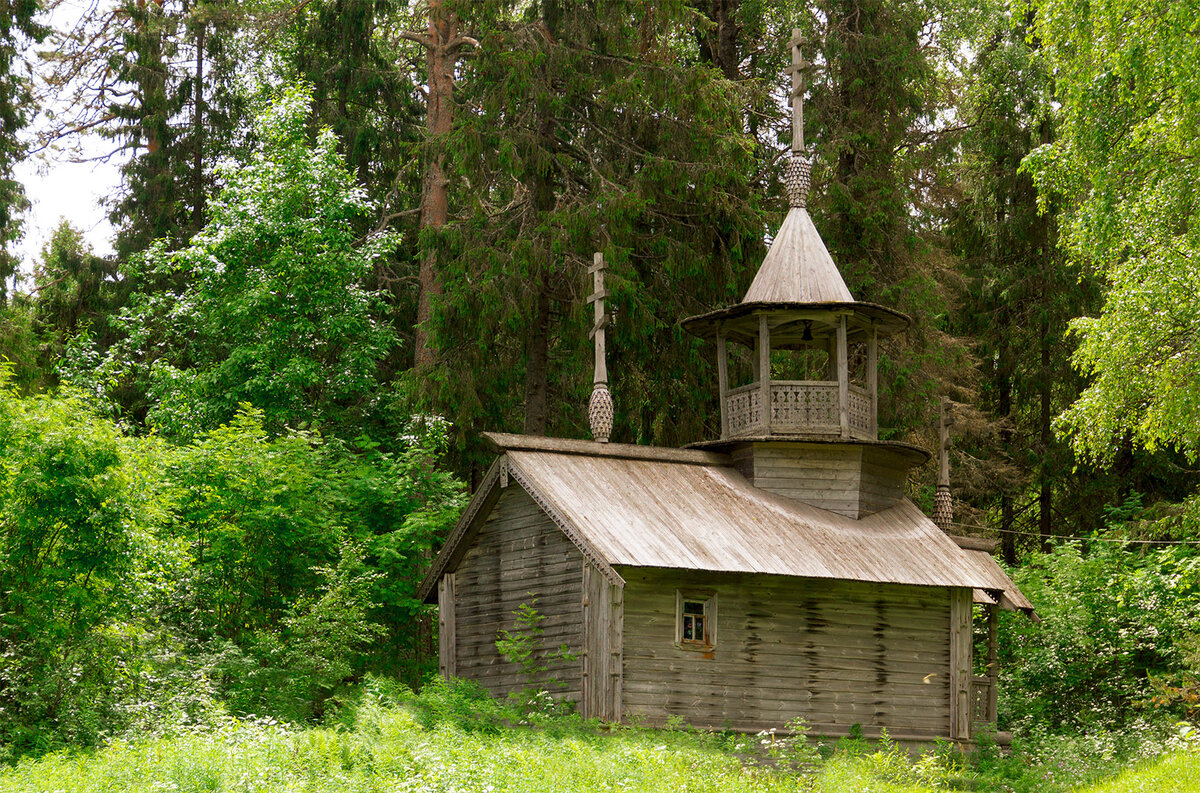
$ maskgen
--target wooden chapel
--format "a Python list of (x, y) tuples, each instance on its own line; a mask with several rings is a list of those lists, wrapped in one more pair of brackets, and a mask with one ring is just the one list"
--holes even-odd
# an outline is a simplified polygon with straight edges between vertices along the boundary
[[(595, 441), (582, 441), (492, 433), (484, 435), (498, 455), (420, 587), (420, 597), (438, 602), (441, 673), (472, 680), (498, 696), (540, 684), (575, 704), (584, 717), (662, 724), (674, 716), (699, 727), (756, 731), (803, 717), (817, 736), (844, 737), (857, 725), (867, 737), (885, 730), (899, 742), (968, 741), (979, 724), (995, 724), (995, 609), (1033, 609), (993, 559), (987, 542), (952, 538), (905, 497), (909, 470), (930, 458), (917, 446), (878, 439), (876, 375), (879, 343), (909, 326), (909, 318), (887, 307), (854, 300), (806, 210), (811, 164), (805, 155), (801, 125), (802, 71), (798, 34), (793, 40), (793, 152), (785, 174), (791, 207), (746, 294), (738, 304), (682, 321), (685, 329), (716, 344), (721, 437), (679, 449), (608, 443), (614, 411), (604, 367), (603, 261), (593, 265), (597, 368), (589, 413)], [(539, 639), (547, 668), (533, 681), (496, 649), (498, 633), (516, 627), (515, 610), (527, 602), (545, 617)], [(972, 614), (977, 605), (990, 613), (987, 658), (973, 658)], [(948, 468), (939, 487), (938, 518), (949, 524)], [(788, 380), (775, 375), (789, 365), (796, 373)]]

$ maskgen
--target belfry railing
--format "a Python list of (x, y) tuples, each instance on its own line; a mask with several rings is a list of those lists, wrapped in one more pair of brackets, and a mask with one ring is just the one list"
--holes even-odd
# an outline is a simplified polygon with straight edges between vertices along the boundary
[(724, 405), (728, 438), (745, 437), (771, 434), (802, 435), (825, 437), (847, 437), (872, 441), (876, 436), (873, 424), (875, 411), (870, 391), (849, 383), (847, 396), (848, 436), (843, 434), (839, 397), (839, 383), (835, 381), (772, 381), (769, 385), (770, 398), (769, 417), (763, 410), (762, 401), (763, 387), (757, 382), (729, 390)]

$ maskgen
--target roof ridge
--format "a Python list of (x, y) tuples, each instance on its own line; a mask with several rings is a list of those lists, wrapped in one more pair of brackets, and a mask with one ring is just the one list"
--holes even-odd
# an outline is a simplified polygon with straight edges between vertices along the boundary
[(527, 451), (566, 454), (700, 465), (732, 466), (732, 459), (727, 455), (714, 452), (677, 448), (591, 441), (493, 432), (483, 432), (483, 436), (496, 452), (515, 451)]

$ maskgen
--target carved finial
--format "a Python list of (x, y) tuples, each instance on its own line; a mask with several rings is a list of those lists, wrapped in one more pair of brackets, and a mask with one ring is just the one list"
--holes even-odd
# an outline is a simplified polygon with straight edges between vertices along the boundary
[(595, 252), (593, 265), (587, 271), (593, 282), (594, 293), (587, 298), (587, 302), (594, 304), (594, 324), (589, 334), (594, 340), (595, 365), (594, 370), (594, 387), (589, 403), (588, 414), (590, 427), (594, 440), (604, 443), (608, 442), (613, 427), (614, 407), (612, 397), (607, 387), (606, 351), (604, 330), (608, 323), (608, 317), (605, 311), (604, 299), (607, 295), (604, 286), (604, 273), (607, 268), (601, 252)]
[(949, 400), (943, 397), (940, 404), (939, 427), (939, 448), (938, 452), (939, 476), (934, 502), (933, 521), (944, 531), (948, 531), (953, 521), (953, 502), (950, 488), (949, 467), (949, 451), (951, 444), (949, 429), (954, 423)]
[(785, 184), (789, 200), (789, 206), (795, 208), (805, 208), (811, 184), (811, 160), (799, 154), (793, 154), (789, 160), (784, 173)]

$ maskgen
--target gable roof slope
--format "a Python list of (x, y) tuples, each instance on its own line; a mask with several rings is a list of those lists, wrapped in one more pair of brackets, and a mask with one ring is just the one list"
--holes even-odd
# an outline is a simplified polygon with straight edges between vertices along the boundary
[[(558, 442), (507, 435), (488, 435), (505, 453), (502, 463), (589, 559), (607, 573), (614, 566), (674, 568), (721, 572), (756, 573), (873, 582), (995, 590), (999, 579), (946, 535), (909, 500), (858, 520), (755, 488), (720, 455), (705, 456), (685, 450), (634, 447), (627, 453), (616, 445), (571, 440), (568, 450), (555, 448)], [(469, 532), (461, 521), (420, 588), (420, 597), (427, 599)], [(493, 474), (474, 497), (472, 506), (491, 497), (500, 480)], [(486, 517), (486, 510), (468, 508), (463, 520)]]

